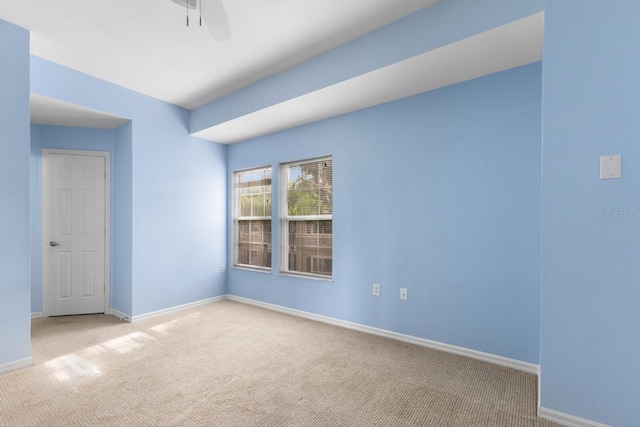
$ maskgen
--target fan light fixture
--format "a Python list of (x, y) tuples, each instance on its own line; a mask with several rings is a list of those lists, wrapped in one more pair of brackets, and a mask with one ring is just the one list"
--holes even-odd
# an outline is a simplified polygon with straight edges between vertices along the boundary
[[(194, 10), (199, 9), (199, 25), (202, 26), (203, 20), (215, 40), (220, 41), (227, 41), (230, 37), (230, 32), (225, 10), (222, 0), (170, 0), (174, 3), (186, 9), (186, 25), (189, 26), (189, 9)], [(205, 3), (204, 8), (202, 3)]]

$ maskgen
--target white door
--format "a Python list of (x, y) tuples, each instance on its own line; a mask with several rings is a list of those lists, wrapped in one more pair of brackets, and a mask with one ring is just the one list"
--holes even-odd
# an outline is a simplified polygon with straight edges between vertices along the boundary
[(109, 153), (84, 151), (43, 150), (43, 284), (44, 314), (49, 316), (96, 313), (104, 313), (108, 310), (105, 305), (108, 282), (108, 242), (107, 238), (108, 214), (108, 171)]

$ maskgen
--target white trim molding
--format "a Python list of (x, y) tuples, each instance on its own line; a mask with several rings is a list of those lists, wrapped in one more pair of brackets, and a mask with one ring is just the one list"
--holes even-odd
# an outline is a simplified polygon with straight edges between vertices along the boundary
[(18, 360), (4, 364), (0, 364), (0, 374), (2, 374), (17, 370), (31, 366), (34, 364), (33, 358), (29, 357), (27, 358)]
[(538, 417), (567, 427), (610, 427), (610, 426), (593, 421), (571, 415), (539, 406), (538, 409)]
[(31, 314), (31, 318), (32, 320), (35, 319), (43, 318), (44, 316), (42, 312), (32, 312)]
[[(125, 315), (127, 321), (134, 322), (155, 317), (174, 312), (211, 303), (227, 299), (227, 295), (222, 295), (220, 296), (214, 297), (193, 302), (164, 309), (130, 317)], [(115, 310), (111, 310), (112, 314)]]
[(119, 319), (124, 321), (131, 322), (130, 317), (130, 315), (122, 312), (113, 308), (111, 308), (108, 313), (104, 313), (120, 318)]
[(255, 306), (295, 316), (317, 321), (354, 330), (397, 340), (450, 353), (464, 356), (525, 372), (539, 376), (539, 365), (487, 353), (408, 335), (333, 318), (290, 308), (232, 295), (226, 295), (228, 300)]

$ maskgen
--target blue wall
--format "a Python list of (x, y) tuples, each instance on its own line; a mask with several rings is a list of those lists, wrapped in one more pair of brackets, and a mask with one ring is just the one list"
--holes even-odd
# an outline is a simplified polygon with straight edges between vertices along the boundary
[[(103, 151), (109, 152), (113, 157), (116, 131), (112, 130), (56, 126), (48, 126), (31, 124), (31, 171), (30, 176), (31, 210), (31, 313), (43, 312), (42, 290), (42, 238), (42, 149), (46, 148)], [(112, 191), (110, 196), (113, 200), (113, 159), (111, 165), (111, 185)], [(115, 265), (112, 261), (110, 275), (113, 276)], [(110, 240), (114, 241), (113, 231)], [(112, 199), (112, 218), (114, 203)], [(114, 256), (112, 249), (110, 256)]]
[[(277, 171), (278, 163), (332, 154), (334, 163), (334, 282), (278, 276), (277, 269), (269, 274), (230, 268), (228, 280), (228, 293), (538, 364), (540, 232), (540, 151), (541, 67), (538, 63), (243, 143), (229, 146), (229, 170), (271, 164)], [(273, 247), (277, 247), (278, 222), (276, 210), (273, 222)], [(382, 284), (382, 297), (372, 297), (372, 283)], [(409, 301), (399, 301), (399, 287), (408, 287)], [(276, 253), (272, 265), (279, 265)]]
[(112, 180), (113, 184), (112, 191), (112, 235), (111, 250), (112, 254), (111, 263), (112, 274), (111, 279), (111, 298), (112, 308), (126, 314), (133, 313), (133, 232), (132, 228), (133, 220), (132, 171), (133, 173), (132, 150), (133, 145), (132, 122), (128, 122), (118, 128), (115, 132), (115, 152), (112, 158)]
[(30, 137), (29, 118), (29, 35), (28, 31), (0, 20), (0, 112), (0, 144), (2, 151), (0, 158), (0, 234), (1, 238), (0, 251), (0, 369), (11, 363), (23, 363), (30, 358), (30, 322), (29, 301), (30, 295), (29, 164), (29, 141)]
[[(618, 426), (637, 426), (640, 419), (640, 312), (638, 305), (640, 298), (640, 80), (640, 3), (635, 0), (621, 0), (616, 2), (565, 0), (548, 3), (545, 22), (543, 117), (544, 156), (543, 225), (541, 356), (541, 406), (607, 424)], [(599, 156), (622, 154), (622, 179), (599, 180)]]
[(214, 266), (226, 264), (226, 147), (189, 136), (187, 130), (189, 111), (35, 57), (31, 57), (31, 90), (40, 94), (130, 119), (131, 123), (124, 125), (115, 132), (114, 155), (112, 159), (114, 208), (112, 222), (112, 250), (114, 254), (112, 285), (114, 292), (112, 296), (113, 308), (133, 316), (225, 294), (225, 278)]

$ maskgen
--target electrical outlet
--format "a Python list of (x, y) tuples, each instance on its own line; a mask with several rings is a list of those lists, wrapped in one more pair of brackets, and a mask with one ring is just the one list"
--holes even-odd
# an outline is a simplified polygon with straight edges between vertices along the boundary
[(380, 295), (381, 289), (380, 284), (373, 284), (373, 296), (375, 296), (379, 297)]
[(224, 274), (225, 272), (225, 267), (224, 265), (220, 265), (219, 272), (220, 274)]
[(408, 300), (408, 297), (407, 288), (400, 288), (400, 299), (403, 300)]

